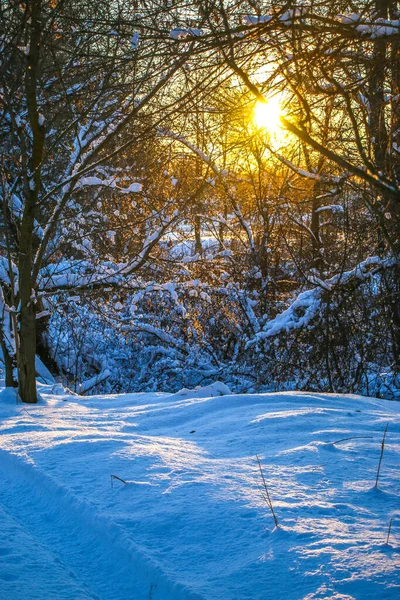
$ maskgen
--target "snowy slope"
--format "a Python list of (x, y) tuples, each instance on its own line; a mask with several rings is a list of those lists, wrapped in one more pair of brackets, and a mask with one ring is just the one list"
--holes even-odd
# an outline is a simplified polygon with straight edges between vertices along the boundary
[[(400, 598), (400, 483), (399, 478), (400, 434), (400, 403), (350, 396), (291, 393), (251, 395), (219, 395), (230, 392), (222, 383), (195, 391), (184, 390), (176, 394), (135, 394), (83, 398), (59, 394), (62, 390), (41, 385), (42, 401), (36, 406), (17, 405), (12, 390), (0, 393), (0, 531), (0, 598), (19, 599), (184, 600), (238, 600), (391, 599)], [(261, 459), (280, 527), (276, 528), (261, 494), (257, 453)], [(378, 490), (373, 489), (385, 423), (389, 425)], [(390, 517), (394, 517), (389, 546), (385, 544)], [(111, 488), (111, 473), (128, 481), (127, 486), (115, 479)], [(337, 440), (354, 436), (368, 436), (333, 444)]]

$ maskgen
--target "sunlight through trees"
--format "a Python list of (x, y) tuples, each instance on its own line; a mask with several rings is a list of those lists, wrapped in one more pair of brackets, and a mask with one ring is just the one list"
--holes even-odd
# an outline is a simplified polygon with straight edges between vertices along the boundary
[(399, 394), (400, 348), (400, 42), (398, 1), (384, 0), (299, 2), (295, 1), (152, 1), (100, 2), (33, 0), (0, 5), (2, 27), (1, 98), (0, 336), (3, 372), (8, 385), (17, 385), (23, 402), (37, 401), (35, 356), (39, 356), (70, 387), (78, 392), (159, 389), (175, 389), (220, 379), (236, 390), (307, 389), (364, 393), (394, 397)]

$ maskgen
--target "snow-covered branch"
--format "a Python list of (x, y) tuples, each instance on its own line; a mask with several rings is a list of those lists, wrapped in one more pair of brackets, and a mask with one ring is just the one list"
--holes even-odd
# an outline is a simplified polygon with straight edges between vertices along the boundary
[(337, 275), (328, 280), (323, 282), (317, 287), (300, 293), (288, 309), (276, 316), (273, 320), (269, 321), (257, 335), (247, 343), (246, 347), (249, 348), (268, 338), (278, 335), (284, 332), (287, 333), (308, 326), (320, 312), (321, 303), (327, 291), (330, 292), (340, 287), (344, 287), (353, 281), (361, 282), (366, 280), (380, 270), (392, 267), (396, 264), (394, 259), (382, 259), (379, 257), (376, 256), (368, 258), (359, 264), (353, 269)]

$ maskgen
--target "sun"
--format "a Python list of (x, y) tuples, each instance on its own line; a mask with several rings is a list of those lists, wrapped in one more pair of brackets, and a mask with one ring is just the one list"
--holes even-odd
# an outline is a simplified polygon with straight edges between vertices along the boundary
[(254, 107), (254, 114), (253, 116), (256, 127), (261, 129), (265, 129), (272, 134), (277, 134), (281, 129), (281, 122), (280, 118), (282, 114), (282, 108), (278, 97), (276, 96), (264, 101), (266, 102), (257, 101)]

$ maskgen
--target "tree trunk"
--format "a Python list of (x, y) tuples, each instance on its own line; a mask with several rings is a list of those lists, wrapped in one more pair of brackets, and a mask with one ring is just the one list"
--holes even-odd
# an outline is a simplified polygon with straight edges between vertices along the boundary
[(17, 384), (14, 378), (14, 372), (15, 362), (13, 358), (8, 351), (7, 346), (1, 336), (0, 341), (0, 345), (3, 355), (4, 362), (5, 368), (5, 383), (6, 387), (17, 387)]
[[(197, 201), (195, 205), (194, 226), (195, 244), (194, 253), (201, 256), (203, 251), (201, 235), (201, 219), (199, 214), (202, 210), (201, 202)], [(203, 145), (202, 132), (200, 126), (200, 119), (201, 117), (198, 110), (198, 106), (196, 104), (196, 140), (197, 146), (200, 150), (204, 150)], [(195, 170), (197, 183), (199, 183), (203, 175), (202, 162), (200, 158), (196, 156)], [(203, 122), (203, 128), (204, 126), (204, 120)]]
[[(323, 246), (320, 234), (320, 214), (318, 210), (321, 206), (320, 198), (319, 197), (322, 191), (321, 181), (317, 178), (314, 183), (313, 190), (311, 216), (311, 230), (313, 235), (312, 240), (312, 267), (321, 272), (323, 265), (323, 261), (321, 251)], [(328, 101), (325, 110), (324, 128), (322, 132), (322, 143), (326, 146), (328, 142), (333, 105), (332, 101)], [(320, 177), (322, 176), (325, 163), (325, 158), (321, 155), (319, 158), (317, 168), (317, 173)], [(311, 170), (312, 165), (307, 151), (305, 154), (308, 169)]]
[(194, 223), (195, 245), (195, 254), (197, 254), (201, 255), (202, 254), (202, 250), (201, 229), (201, 222), (200, 217), (196, 214), (194, 218)]
[(20, 358), (18, 371), (19, 395), (24, 402), (33, 403), (37, 403), (35, 358), (36, 342), (35, 311), (32, 301), (28, 306), (21, 310), (20, 317)]
[(38, 202), (39, 191), (41, 186), (41, 171), (44, 143), (44, 128), (40, 118), (37, 97), (37, 89), (40, 76), (39, 69), (41, 34), (41, 14), (42, 4), (41, 0), (32, 0), (29, 9), (30, 39), (25, 78), (25, 86), (26, 98), (29, 121), (32, 133), (32, 146), (29, 164), (30, 173), (26, 174), (25, 191), (25, 202), (20, 234), (18, 263), (19, 275), (20, 312), (19, 317), (19, 331), (20, 341), (18, 365), (18, 372), (19, 394), (23, 402), (32, 403), (37, 402), (35, 361), (36, 339), (36, 326), (35, 303), (32, 276), (34, 225)]
[(32, 284), (32, 267), (34, 212), (32, 198), (34, 192), (30, 191), (27, 198), (21, 228), (19, 254), (19, 297), (20, 301), (19, 324), (19, 343), (18, 374), (19, 394), (22, 402), (37, 403), (35, 358), (36, 352), (36, 318)]
[(312, 268), (316, 269), (319, 273), (321, 271), (323, 266), (321, 252), (322, 245), (320, 238), (320, 214), (318, 211), (320, 204), (319, 196), (321, 189), (320, 181), (316, 180), (313, 187), (312, 207), (311, 214), (311, 230), (313, 235), (312, 240)]
[[(392, 178), (397, 182), (398, 188), (400, 185), (400, 157), (394, 148), (400, 148), (400, 39), (397, 37), (391, 41), (391, 61), (392, 113), (391, 136), (389, 144), (389, 150), (391, 153)], [(397, 242), (395, 247), (400, 257), (400, 193), (397, 202), (391, 198), (391, 205), (389, 207), (393, 223), (392, 227), (393, 235)], [(399, 18), (398, 2), (392, 1), (389, 13), (390, 18), (394, 20)], [(397, 305), (398, 318), (400, 323), (400, 300), (398, 300)]]

